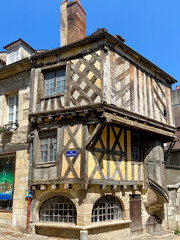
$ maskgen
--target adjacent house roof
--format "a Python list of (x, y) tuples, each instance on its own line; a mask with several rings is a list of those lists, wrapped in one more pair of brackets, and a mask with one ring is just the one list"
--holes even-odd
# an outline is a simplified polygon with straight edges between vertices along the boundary
[(30, 51), (34, 51), (32, 52), (36, 53), (36, 49), (35, 51), (33, 48), (20, 38), (19, 39), (5, 46), (4, 49), (6, 49), (6, 50), (12, 45), (19, 42), (23, 43), (25, 45), (30, 49), (32, 50)]

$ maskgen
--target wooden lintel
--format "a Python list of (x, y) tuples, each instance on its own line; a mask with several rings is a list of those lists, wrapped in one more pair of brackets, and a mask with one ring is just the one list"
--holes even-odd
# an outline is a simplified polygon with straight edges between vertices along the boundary
[(91, 143), (93, 140), (94, 139), (95, 139), (104, 126), (106, 124), (104, 123), (99, 123), (96, 127), (93, 132), (88, 139), (85, 145), (85, 148), (89, 147)]
[(171, 132), (155, 127), (154, 126), (146, 125), (142, 123), (128, 119), (123, 118), (125, 117), (117, 116), (112, 115), (114, 114), (107, 113), (103, 113), (103, 115), (106, 119), (110, 119), (114, 122), (125, 125), (126, 126), (135, 128), (141, 130), (149, 132), (158, 134), (166, 137), (175, 138), (175, 134)]

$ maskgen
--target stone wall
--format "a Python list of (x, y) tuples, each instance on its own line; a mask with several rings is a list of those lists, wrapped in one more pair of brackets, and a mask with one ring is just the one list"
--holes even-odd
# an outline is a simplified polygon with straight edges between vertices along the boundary
[[(71, 185), (71, 189), (65, 189), (63, 184), (59, 185), (56, 185), (57, 189), (52, 189), (54, 185), (47, 185), (42, 191), (42, 186), (36, 186), (36, 190), (34, 192), (34, 197), (31, 203), (31, 213), (30, 215), (31, 229), (33, 232), (40, 233), (46, 235), (60, 237), (63, 239), (78, 239), (80, 235), (84, 239), (94, 240), (99, 239), (119, 239), (119, 236), (126, 237), (131, 236), (130, 223), (130, 213), (129, 196), (132, 194), (137, 194), (142, 196), (142, 204), (141, 208), (142, 212), (143, 229), (143, 233), (146, 233), (146, 224), (147, 220), (150, 216), (145, 206), (144, 201), (147, 191), (133, 190), (132, 191), (130, 186), (125, 192), (119, 186), (117, 190), (112, 190), (110, 186), (107, 186), (106, 189), (100, 189), (100, 186), (90, 185), (87, 191), (80, 188), (80, 186), (75, 184)], [(49, 198), (54, 196), (63, 196), (68, 198), (75, 204), (77, 212), (77, 224), (68, 223), (50, 222), (41, 222), (39, 218), (39, 213), (42, 203)], [(122, 206), (123, 212), (123, 216), (122, 220), (119, 220), (107, 222), (101, 222), (93, 223), (91, 222), (92, 212), (93, 207), (96, 201), (104, 195), (110, 195), (114, 196), (119, 199)], [(74, 233), (74, 238), (70, 235), (65, 235), (69, 228), (71, 233)]]
[(27, 210), (27, 201), (25, 198), (25, 192), (28, 188), (29, 159), (29, 151), (28, 134), (29, 128), (28, 124), (29, 102), (29, 91), (30, 71), (26, 71), (8, 78), (4, 79), (0, 81), (0, 126), (7, 124), (8, 96), (14, 94), (18, 94), (18, 127), (15, 132), (7, 132), (0, 133), (0, 156), (11, 154), (15, 154), (15, 163), (14, 182), (13, 203), (13, 207), (12, 212), (0, 212), (0, 224), (3, 224), (24, 229), (26, 228)]

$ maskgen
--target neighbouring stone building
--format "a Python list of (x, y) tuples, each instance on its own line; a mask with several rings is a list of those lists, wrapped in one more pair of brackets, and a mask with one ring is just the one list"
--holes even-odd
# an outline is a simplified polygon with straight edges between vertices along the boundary
[[(176, 89), (172, 92), (173, 100), (172, 102), (175, 119), (175, 122), (177, 130), (176, 132), (177, 140), (174, 144), (168, 144), (169, 147), (170, 145), (172, 150), (171, 153), (167, 155), (166, 167), (166, 171), (167, 185), (169, 192), (169, 202), (165, 207), (166, 221), (166, 226), (168, 229), (175, 230), (180, 230), (180, 89), (178, 85)], [(167, 148), (166, 146), (166, 153), (168, 153)]]
[(29, 100), (30, 90), (29, 86), (30, 82), (30, 56), (37, 52), (21, 39), (20, 39), (4, 47), (6, 52), (0, 52), (0, 225), (12, 226), (24, 229), (26, 228), (27, 205), (27, 201), (25, 198), (25, 192), (28, 188), (29, 160), (29, 139), (28, 141), (29, 125), (28, 117), (29, 111)]
[(85, 13), (79, 0), (68, 1), (64, 0), (61, 4), (61, 47), (31, 56), (31, 87), (29, 117), (31, 124), (31, 134), (33, 147), (32, 158), (31, 181), (33, 192), (30, 221), (32, 231), (42, 234), (61, 237), (63, 239), (116, 239), (134, 234), (150, 233), (161, 230), (164, 219), (164, 205), (168, 200), (168, 193), (166, 185), (163, 144), (175, 140), (175, 129), (171, 103), (171, 86), (176, 80), (139, 54), (124, 44), (124, 40), (118, 35), (113, 36), (104, 29), (99, 29), (90, 36), (85, 37)]

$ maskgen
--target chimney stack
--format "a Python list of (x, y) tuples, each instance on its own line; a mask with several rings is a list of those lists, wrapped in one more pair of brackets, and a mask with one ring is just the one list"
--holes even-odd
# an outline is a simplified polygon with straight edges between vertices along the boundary
[(61, 46), (67, 45), (85, 38), (86, 35), (85, 30), (86, 25), (85, 24), (85, 20), (86, 14), (84, 10), (81, 5), (80, 0), (72, 0), (70, 3), (69, 0), (64, 0), (61, 4), (61, 13), (60, 11), (61, 17), (60, 32)]

